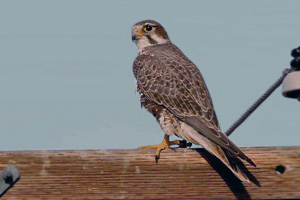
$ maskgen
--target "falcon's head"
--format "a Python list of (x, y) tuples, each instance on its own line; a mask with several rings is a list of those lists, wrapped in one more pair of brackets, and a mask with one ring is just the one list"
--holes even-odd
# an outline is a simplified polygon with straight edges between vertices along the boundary
[(132, 33), (132, 41), (134, 41), (138, 47), (139, 51), (141, 51), (146, 47), (155, 45), (160, 44), (164, 44), (170, 42), (169, 38), (166, 31), (165, 30), (162, 26), (162, 25), (155, 21), (151, 20), (145, 20), (139, 22), (134, 25), (133, 24)]

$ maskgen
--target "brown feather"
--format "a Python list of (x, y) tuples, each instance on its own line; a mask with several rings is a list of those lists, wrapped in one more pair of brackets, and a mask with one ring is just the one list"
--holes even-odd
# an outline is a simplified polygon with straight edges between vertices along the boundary
[[(174, 45), (171, 43), (163, 45), (158, 45), (145, 48), (147, 54), (138, 56), (134, 64), (135, 77), (137, 78), (137, 83), (144, 95), (155, 103), (164, 107), (182, 121), (186, 122), (199, 132), (216, 144), (229, 151), (234, 155), (238, 156), (255, 166), (255, 165), (234, 143), (230, 141), (228, 137), (220, 130), (217, 118), (214, 111), (210, 95), (201, 74), (194, 64)], [(160, 79), (165, 77), (168, 78), (162, 83)], [(166, 93), (161, 92), (165, 90), (171, 91)], [(164, 55), (168, 51), (168, 56)], [(169, 86), (167, 87), (167, 81)]]
[[(194, 64), (174, 45), (169, 40), (163, 44), (152, 44), (152, 46), (144, 47), (134, 62), (133, 71), (137, 81), (138, 90), (141, 95), (141, 102), (144, 107), (155, 116), (158, 122), (167, 135), (175, 134), (184, 139), (193, 143), (202, 145), (205, 149), (218, 158), (238, 177), (243, 181), (250, 181), (241, 170), (231, 159), (231, 155), (240, 157), (254, 166), (255, 165), (220, 129), (217, 117), (215, 113), (210, 95), (203, 78), (200, 72)], [(141, 25), (150, 24), (155, 26), (155, 33), (161, 37), (168, 38), (167, 33), (159, 23), (149, 20), (136, 23)]]

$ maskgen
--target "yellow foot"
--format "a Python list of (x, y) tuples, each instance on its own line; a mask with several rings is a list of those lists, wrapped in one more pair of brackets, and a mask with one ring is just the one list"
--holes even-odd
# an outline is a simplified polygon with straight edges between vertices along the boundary
[(169, 136), (167, 135), (165, 135), (164, 140), (163, 139), (162, 143), (155, 145), (151, 145), (143, 146), (139, 147), (139, 149), (143, 149), (156, 148), (157, 150), (156, 149), (155, 159), (156, 163), (157, 163), (160, 157), (160, 152), (165, 149), (168, 148), (170, 148), (171, 145), (181, 145), (182, 143), (183, 142), (178, 140), (174, 141), (169, 141)]

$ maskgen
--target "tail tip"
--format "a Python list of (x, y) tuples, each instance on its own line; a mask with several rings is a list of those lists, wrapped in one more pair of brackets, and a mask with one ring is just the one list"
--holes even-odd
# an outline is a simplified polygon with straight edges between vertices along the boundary
[(246, 157), (245, 160), (252, 165), (252, 166), (257, 167), (255, 163), (250, 159)]

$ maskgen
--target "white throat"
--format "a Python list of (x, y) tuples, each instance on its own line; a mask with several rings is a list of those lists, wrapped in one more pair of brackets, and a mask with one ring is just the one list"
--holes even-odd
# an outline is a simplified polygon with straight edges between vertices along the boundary
[(164, 39), (154, 34), (152, 34), (151, 37), (156, 43), (154, 44), (150, 43), (149, 39), (145, 36), (144, 36), (137, 41), (136, 44), (138, 48), (139, 53), (143, 51), (143, 49), (147, 47), (156, 45), (163, 44), (170, 42), (170, 40), (168, 39)]
[(142, 52), (142, 51), (145, 47), (152, 46), (154, 45), (150, 43), (146, 37), (143, 37), (137, 41), (136, 44), (138, 48), (139, 53)]

